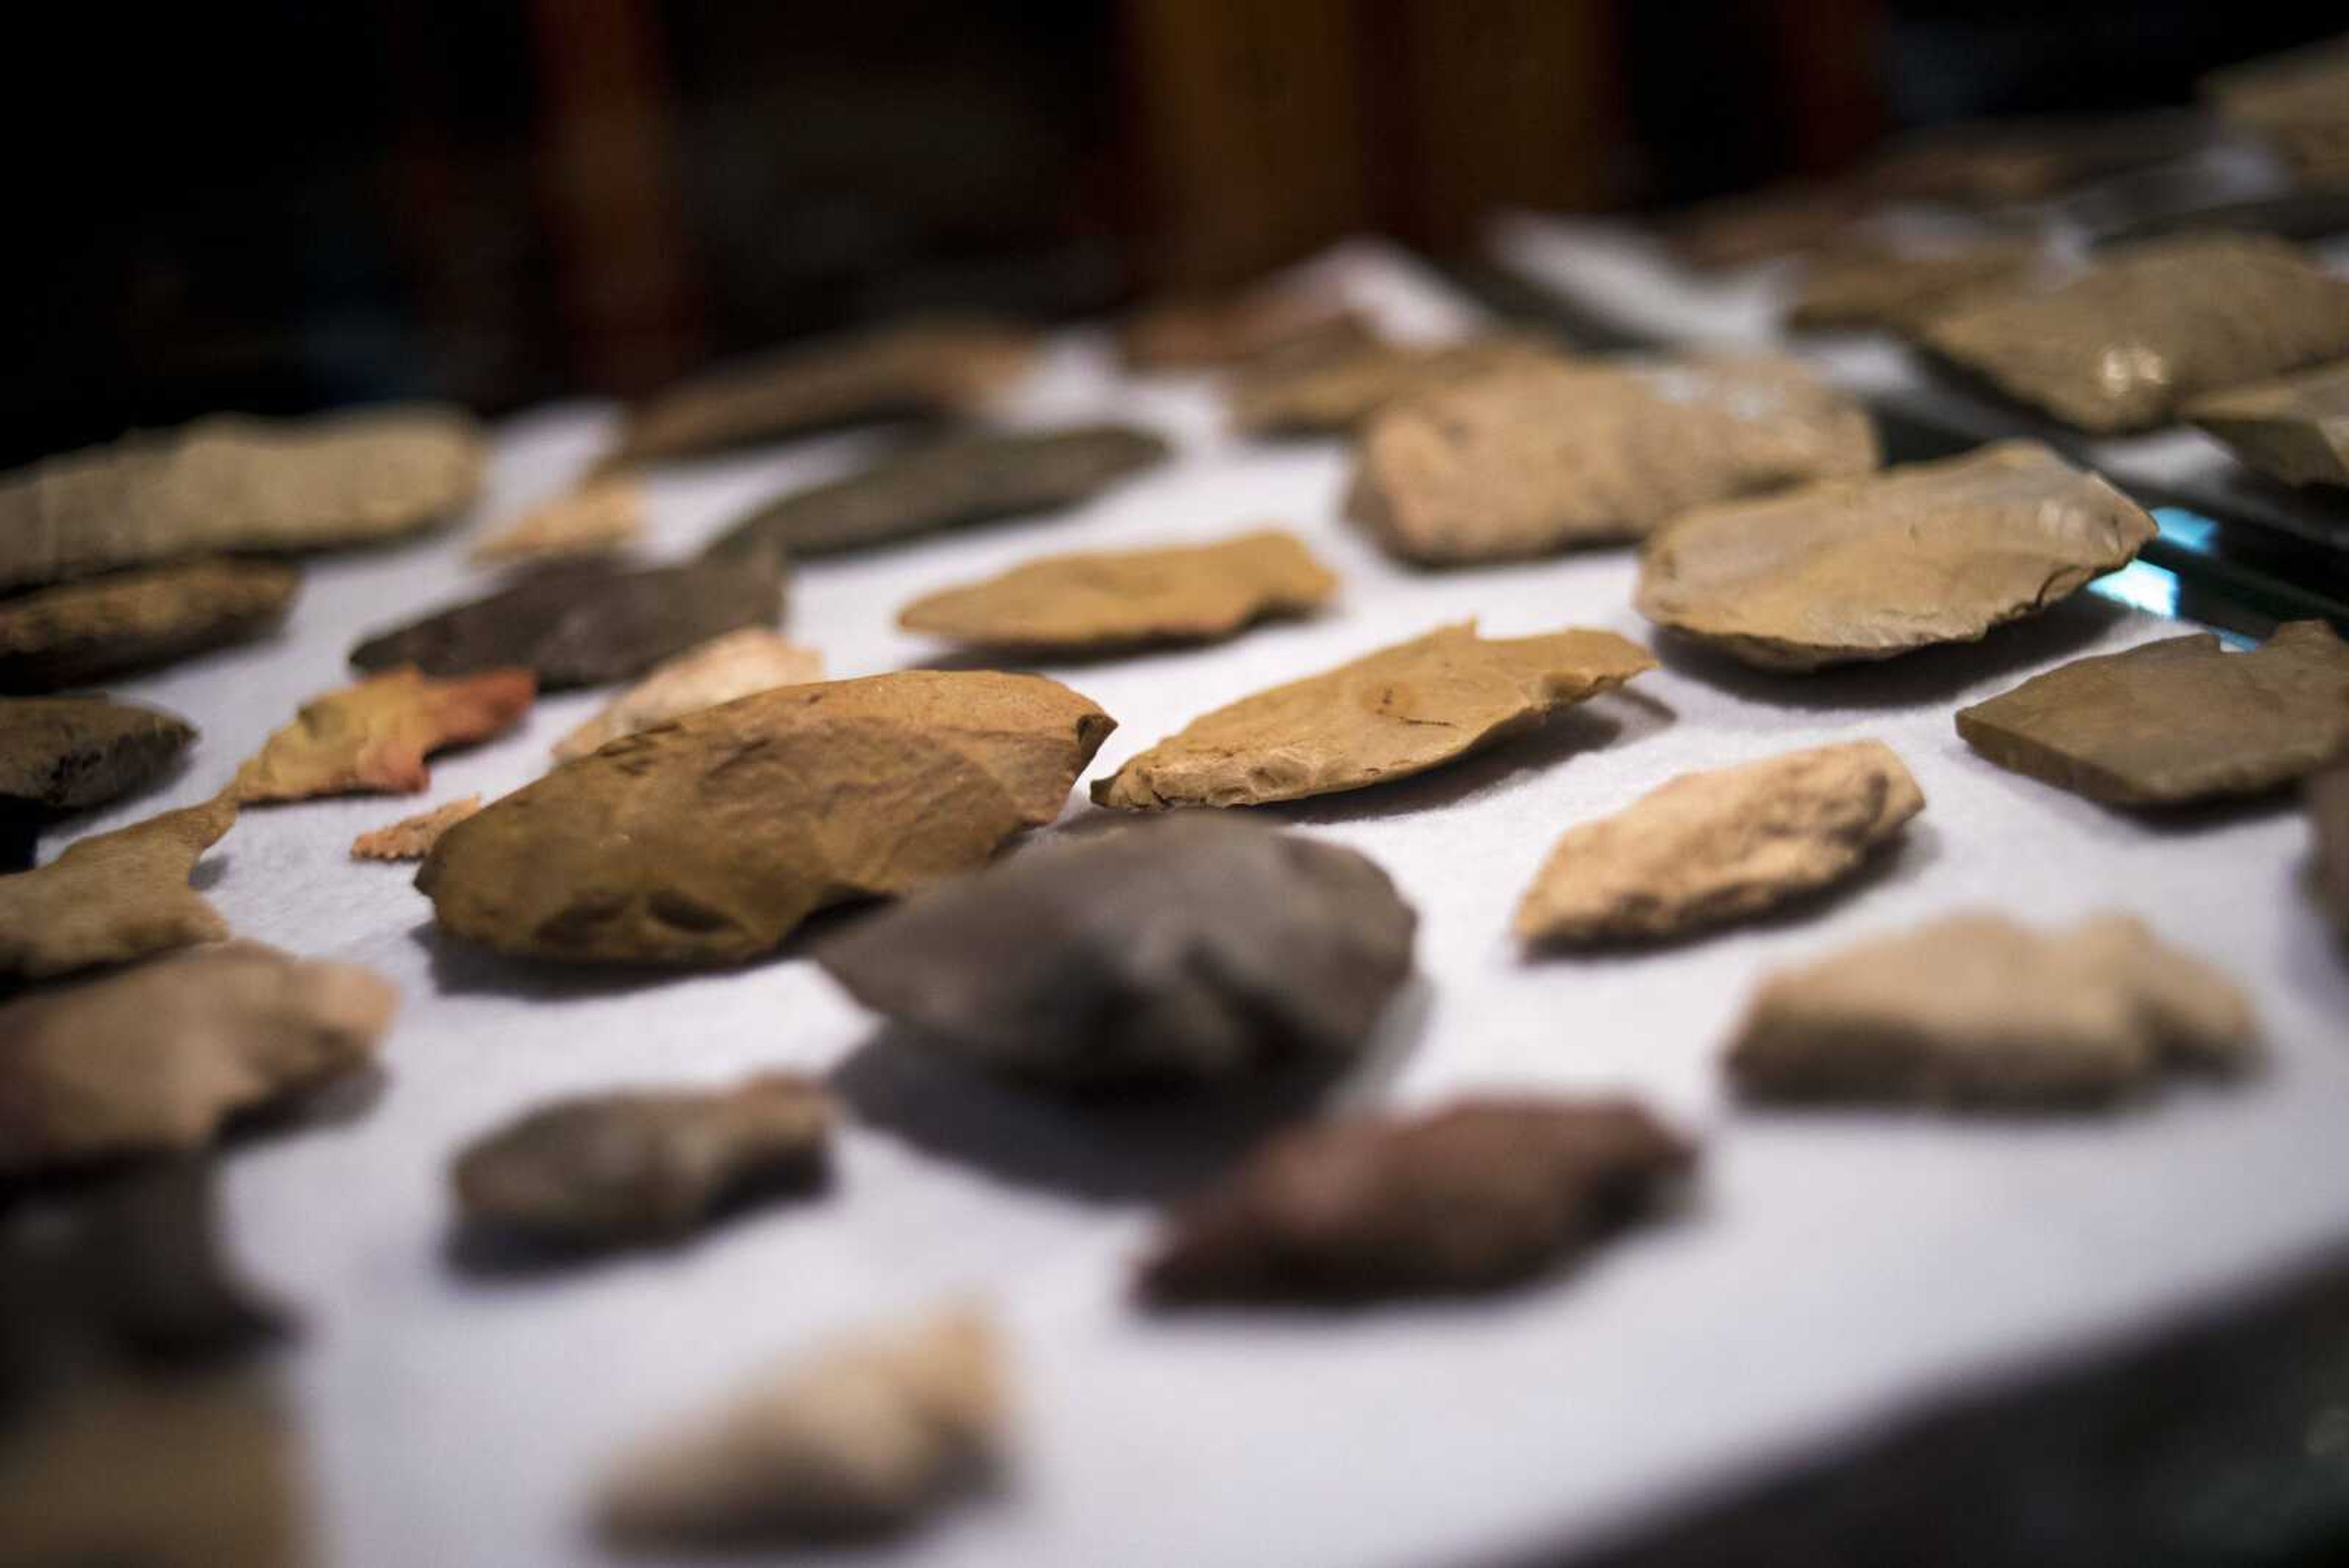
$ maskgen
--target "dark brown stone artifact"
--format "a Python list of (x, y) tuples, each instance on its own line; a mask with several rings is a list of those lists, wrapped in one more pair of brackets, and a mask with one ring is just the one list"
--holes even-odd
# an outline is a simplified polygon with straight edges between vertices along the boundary
[(1694, 1168), (1696, 1149), (1632, 1101), (1473, 1099), (1423, 1117), (1348, 1117), (1278, 1135), (1213, 1189), (1174, 1210), (1138, 1280), (1144, 1297), (1164, 1307), (1211, 1303), (1342, 1302), (1495, 1291), (1541, 1275), (1647, 1213)]
[(0, 1174), (13, 1174), (114, 1156), (197, 1149), (211, 1142), (229, 1116), (339, 1074), (369, 1060), (398, 1004), (391, 983), (358, 965), (305, 961), (257, 943), (229, 942), (165, 958), (112, 975), (37, 992), (0, 1006)]
[(1155, 643), (1216, 640), (1231, 637), (1259, 619), (1308, 613), (1334, 597), (1339, 581), (1294, 535), (1276, 530), (1264, 530), (1209, 545), (1055, 556), (1034, 560), (987, 581), (933, 593), (908, 604), (897, 618), (901, 628), (977, 646), (1060, 651), (1093, 652)]
[(93, 697), (0, 699), (0, 812), (66, 813), (103, 805), (158, 779), (196, 736), (194, 728), (176, 716), (141, 706)]
[(1498, 742), (1656, 667), (1642, 649), (1612, 633), (1580, 629), (1518, 639), (1481, 639), (1472, 620), (1384, 649), (1326, 672), (1265, 691), (1205, 715), (1092, 784), (1095, 804), (1124, 809), (1153, 809), (1183, 805), (1233, 806), (1296, 799), (1365, 787), (1420, 774)]
[(299, 572), (290, 566), (264, 561), (208, 560), (123, 572), (37, 590), (0, 601), (0, 691), (50, 691), (158, 666), (264, 634), (283, 619), (299, 587)]
[(2040, 262), (2043, 248), (2035, 239), (2013, 238), (1986, 241), (1943, 252), (1909, 254), (1876, 247), (1813, 258), (1786, 316), (1789, 325), (1799, 329), (1879, 328), (1912, 334), (1934, 316), (1983, 291), (2022, 283)]
[(1661, 940), (1751, 917), (1851, 876), (1925, 806), (1924, 795), (1897, 755), (1880, 742), (1868, 741), (1791, 753), (1736, 767), (1682, 774), (1615, 815), (1575, 828), (1558, 841), (1517, 909), (1516, 933), (1524, 941), (1563, 944)]
[(480, 794), (469, 794), (428, 811), (417, 814), (357, 836), (350, 850), (354, 858), (381, 860), (421, 860), (449, 828), (478, 813), (482, 804)]
[(1201, 369), (1237, 365), (1271, 356), (1308, 358), (1377, 341), (1371, 324), (1337, 296), (1269, 285), (1226, 296), (1167, 300), (1145, 308), (1128, 320), (1120, 337), (1126, 364), (1141, 370)]
[(979, 1310), (942, 1311), (903, 1326), (842, 1338), (759, 1376), (719, 1409), (656, 1439), (623, 1460), (604, 1489), (600, 1514), (605, 1532), (630, 1545), (704, 1547), (850, 1540), (901, 1533), (937, 1509), (993, 1481), (1003, 1462), (1011, 1392), (999, 1332)]
[(260, 753), (241, 765), (231, 790), (241, 803), (287, 801), (352, 793), (418, 794), (429, 786), (427, 755), (449, 746), (474, 742), (503, 733), (523, 721), (535, 698), (535, 682), (528, 669), (495, 670), (457, 680), (435, 680), (404, 668), (382, 674), (305, 703), (294, 722), (273, 733)]
[(1863, 175), (1869, 189), (1881, 197), (1902, 201), (1945, 202), (1985, 207), (2043, 200), (2078, 185), (2184, 156), (2207, 139), (2207, 125), (2197, 117), (2180, 110), (2160, 109), (2124, 115), (2028, 117), (1948, 123), (1903, 136), (1870, 161)]
[(2186, 417), (2228, 446), (2243, 462), (2290, 484), (2349, 487), (2349, 360), (2300, 375), (2199, 399), (2186, 408)]
[(609, 683), (636, 677), (657, 662), (739, 627), (772, 625), (782, 613), (784, 570), (771, 551), (746, 551), (740, 557), (635, 569), (608, 563), (575, 563), (546, 567), (484, 597), (450, 607), (359, 642), (349, 658), (358, 669), (376, 672), (411, 664), (431, 677), (454, 677), (516, 665), (534, 671), (541, 691)]
[(2194, 398), (2349, 356), (2349, 279), (2332, 277), (2291, 244), (2265, 236), (2208, 234), (2154, 242), (2123, 250), (2068, 284), (2048, 290), (2020, 289), (1977, 300), (1935, 317), (1921, 332), (1921, 342), (1949, 360), (1992, 381), (2007, 394), (2087, 431), (2121, 432), (2161, 424)]
[(234, 824), (237, 805), (225, 794), (202, 805), (166, 813), (123, 828), (78, 840), (47, 865), (0, 877), (0, 977), (45, 978), (101, 964), (124, 962), (171, 949), (225, 938), (229, 929), (216, 911), (186, 884), (199, 858)]
[(1223, 1080), (1302, 1062), (1341, 1063), (1358, 1054), (1411, 968), (1415, 916), (1376, 865), (1354, 852), (1230, 818), (1185, 815), (1033, 847), (982, 872), (942, 885), (823, 945), (819, 961), (853, 995), (942, 1051), (1019, 1077), (1081, 1087)]
[(750, 362), (698, 376), (648, 400), (627, 420), (615, 451), (601, 461), (603, 468), (706, 453), (857, 422), (900, 418), (960, 418), (978, 412), (988, 400), (1027, 373), (1036, 352), (1035, 334), (1026, 329), (981, 320), (941, 319), (912, 322), (805, 343)]
[(2343, 940), (2349, 943), (2349, 754), (2311, 776), (2306, 786), (2306, 804), (2312, 831), (2315, 888)]
[(956, 527), (1074, 506), (1121, 481), (1164, 462), (1172, 450), (1163, 437), (1125, 426), (1099, 425), (1036, 431), (1005, 432), (953, 437), (886, 460), (847, 478), (788, 494), (737, 522), (709, 546), (708, 556), (727, 559), (760, 550), (779, 550), (795, 558), (853, 552)]
[(1323, 356), (1276, 358), (1249, 369), (1236, 380), (1229, 394), (1231, 425), (1241, 433), (1260, 437), (1346, 433), (1384, 408), (1400, 400), (1525, 361), (1559, 362), (1563, 355), (1555, 345), (1530, 336), (1515, 334), (1444, 344), (1371, 343)]
[(2287, 622), (2257, 651), (2228, 654), (2215, 635), (2199, 634), (2150, 642), (2119, 654), (2088, 657), (2057, 668), (1956, 714), (1957, 731), (1975, 751), (2002, 766), (2108, 804), (2130, 806), (2168, 805), (2261, 793), (2303, 778), (2349, 742), (2349, 649), (2321, 621)]
[(217, 553), (312, 550), (394, 538), (430, 525), (469, 504), (480, 483), (484, 458), (481, 434), (470, 416), (453, 409), (419, 405), (285, 421), (221, 415), (169, 432), (132, 434), (115, 443), (55, 458), (0, 477), (0, 587), (49, 582), (119, 567)]
[(2251, 1066), (2258, 1055), (2256, 1023), (2245, 997), (2222, 976), (2193, 957), (2159, 942), (2133, 917), (2100, 915), (2054, 936), (1986, 913), (1950, 917), (1901, 935), (1865, 941), (1821, 961), (1772, 976), (1756, 995), (1728, 1054), (1727, 1069), (1741, 1093), (1751, 1098), (1792, 1101), (1917, 1102), (2013, 1107), (2095, 1106), (2148, 1090), (2168, 1068), (2230, 1074)]
[(1475, 563), (1534, 556), (1579, 545), (1637, 538), (1689, 507), (1874, 470), (1879, 458), (1872, 426), (1863, 408), (1785, 355), (1743, 353), (1607, 365), (1529, 360), (1419, 395), (1378, 414), (1361, 441), (1346, 510), (1393, 555), (1425, 566)]
[(612, 742), (491, 805), (443, 835), (417, 877), (443, 929), (504, 952), (558, 959), (709, 965), (742, 961), (769, 951), (814, 910), (856, 898), (898, 896), (982, 865), (1018, 831), (1051, 821), (1114, 722), (1081, 695), (1043, 678), (988, 672), (909, 671), (769, 690)]
[(2158, 530), (2150, 515), (2098, 476), (2077, 470), (2035, 441), (2005, 441), (1942, 461), (1903, 465), (1861, 479), (1829, 482), (1768, 498), (1702, 508), (1676, 519), (1648, 543), (1634, 603), (1647, 618), (1765, 669), (1799, 671), (1838, 663), (1885, 659), (1936, 644), (1976, 641), (1998, 625), (2049, 608), (2094, 578), (2127, 564)]
[(824, 1179), (833, 1110), (830, 1097), (816, 1082), (792, 1074), (770, 1074), (722, 1090), (631, 1091), (572, 1098), (542, 1107), (467, 1146), (452, 1168), (453, 1186), (469, 1219), (568, 1241), (596, 1244), (673, 1241), (698, 1227), (722, 1203), (750, 1191), (807, 1190)]

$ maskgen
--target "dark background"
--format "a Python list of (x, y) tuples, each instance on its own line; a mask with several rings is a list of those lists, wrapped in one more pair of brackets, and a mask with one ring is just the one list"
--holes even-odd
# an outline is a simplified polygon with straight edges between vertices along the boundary
[(1920, 0), (877, 0), (756, 4), (744, 0), (233, 0), (212, 7), (62, 8), (12, 20), (16, 88), (7, 105), (8, 349), (0, 358), (0, 464), (227, 407), (271, 413), (411, 394), (451, 397), (490, 412), (565, 393), (637, 394), (723, 354), (922, 305), (973, 304), (1050, 318), (1102, 310), (1153, 290), (1233, 282), (1353, 232), (1383, 232), (1437, 254), (1463, 249), (1495, 204), (1587, 209), (1679, 202), (1792, 174), (1834, 171), (1892, 129), (1987, 114), (2106, 109), (2184, 101), (2200, 70), (2325, 32), (2313, 7), (2187, 0), (2017, 4)]

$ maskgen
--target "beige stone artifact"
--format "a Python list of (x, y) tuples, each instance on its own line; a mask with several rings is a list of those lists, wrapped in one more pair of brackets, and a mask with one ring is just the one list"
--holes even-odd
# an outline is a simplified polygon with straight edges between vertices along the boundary
[(122, 962), (229, 935), (226, 922), (187, 882), (199, 858), (235, 823), (237, 805), (226, 794), (199, 805), (169, 812), (123, 828), (78, 840), (47, 865), (0, 877), (0, 975), (40, 979), (101, 964)]
[(620, 1243), (678, 1239), (701, 1224), (721, 1203), (750, 1189), (805, 1191), (823, 1179), (834, 1113), (830, 1096), (813, 1079), (778, 1072), (719, 1089), (623, 1092), (574, 1097), (541, 1107), (468, 1145), (452, 1168), (452, 1183), (467, 1215), (473, 1220), (579, 1243)]
[(547, 500), (476, 544), (468, 556), (476, 564), (499, 565), (620, 552), (640, 541), (646, 529), (647, 504), (642, 484), (624, 477), (592, 481)]
[(2043, 933), (1992, 913), (1949, 917), (1901, 935), (1865, 941), (1822, 961), (1770, 977), (1751, 1004), (1726, 1059), (1739, 1092), (1753, 1098), (1797, 1101), (1907, 1101), (1987, 1106), (2093, 1106), (2147, 1090), (2169, 1068), (2230, 1073), (2251, 1066), (2258, 1054), (2256, 1024), (2249, 1003), (2234, 984), (2196, 958), (2159, 942), (2132, 916), (2099, 915), (2058, 934)]
[(1872, 471), (1878, 461), (1873, 428), (1864, 409), (1785, 355), (1741, 353), (1615, 365), (1526, 362), (1463, 380), (1393, 405), (1371, 420), (1360, 447), (1347, 512), (1393, 555), (1422, 565), (1455, 565), (1527, 557), (1586, 545), (1637, 538), (1691, 506)]
[(1017, 832), (1051, 821), (1114, 721), (1074, 691), (1042, 678), (991, 672), (909, 671), (765, 691), (626, 738), (564, 766), (448, 831), (429, 856), (417, 878), (444, 929), (505, 952), (558, 959), (709, 965), (742, 961), (769, 951), (814, 910), (856, 898), (895, 896), (981, 866)]
[(2127, 564), (2158, 530), (2144, 510), (2100, 478), (2072, 467), (2039, 442), (2004, 441), (1949, 460), (1903, 465), (1861, 479), (1828, 482), (1765, 499), (1702, 508), (1672, 521), (1644, 550), (1635, 605), (1648, 618), (1764, 669), (1799, 671), (1843, 662), (1881, 659), (1937, 644), (1977, 640), (1998, 625), (2048, 608), (2095, 577)]
[(425, 756), (445, 747), (486, 740), (512, 729), (527, 712), (535, 696), (535, 677), (526, 669), (500, 670), (449, 680), (433, 680), (409, 667), (376, 676), (305, 703), (294, 722), (272, 734), (261, 752), (242, 765), (231, 790), (242, 803), (285, 801), (350, 793), (419, 794), (429, 785)]
[(2023, 283), (2043, 258), (2037, 239), (2008, 238), (1984, 241), (1941, 252), (1906, 253), (1873, 246), (1812, 258), (1787, 313), (1788, 324), (1799, 329), (1878, 328), (1913, 334), (1933, 317), (1983, 291)]
[(2244, 462), (2290, 484), (2349, 487), (2349, 359), (2299, 375), (2201, 398), (2186, 407), (2186, 417), (2225, 444)]
[(357, 836), (351, 847), (353, 858), (395, 861), (421, 859), (448, 828), (471, 816), (481, 808), (481, 797), (475, 793)]
[(1096, 804), (1143, 810), (1185, 805), (1228, 806), (1261, 804), (1357, 789), (1420, 774), (1497, 742), (1655, 667), (1643, 649), (1609, 631), (1575, 630), (1516, 639), (1483, 639), (1469, 620), (1375, 652), (1326, 672), (1268, 690), (1206, 714), (1092, 785)]
[(903, 417), (949, 418), (977, 413), (988, 400), (1026, 373), (1038, 349), (1030, 330), (982, 320), (941, 317), (909, 321), (798, 345), (754, 361), (695, 377), (650, 400), (628, 417), (616, 449), (600, 462), (601, 469), (713, 452), (857, 421)]
[(625, 1458), (608, 1480), (601, 1500), (601, 1521), (607, 1533), (631, 1544), (698, 1546), (854, 1539), (901, 1532), (943, 1505), (992, 1481), (1004, 1459), (1010, 1391), (998, 1330), (983, 1312), (967, 1308), (939, 1312), (899, 1327), (844, 1337), (755, 1379), (726, 1404)]
[(897, 618), (902, 628), (970, 645), (1055, 651), (1098, 651), (1154, 643), (1206, 641), (1229, 638), (1261, 618), (1307, 614), (1333, 597), (1339, 580), (1293, 535), (1268, 528), (1209, 545), (1052, 556), (1029, 562), (994, 578), (928, 595), (907, 605)]
[(299, 587), (300, 573), (290, 565), (259, 560), (207, 560), (126, 571), (40, 589), (0, 601), (0, 691), (49, 691), (89, 682), (120, 673), (166, 665), (212, 649), (261, 637), (282, 621)]
[(1127, 321), (1121, 335), (1122, 354), (1128, 366), (1143, 370), (1200, 369), (1236, 365), (1270, 356), (1304, 357), (1349, 348), (1378, 340), (1372, 325), (1338, 296), (1290, 286), (1264, 286), (1225, 296), (1168, 299), (1142, 309)]
[(259, 944), (238, 940), (175, 954), (125, 971), (40, 992), (0, 1007), (0, 1173), (18, 1173), (107, 1157), (200, 1148), (210, 1143), (228, 1116), (358, 1065), (371, 1057), (398, 1005), (396, 988), (371, 971), (352, 964), (305, 961)]
[(1276, 358), (1245, 370), (1229, 391), (1229, 418), (1234, 430), (1251, 436), (1331, 434), (1352, 431), (1383, 407), (1403, 398), (1529, 359), (1543, 362), (1559, 361), (1563, 353), (1554, 343), (1516, 334), (1445, 344), (1371, 343), (1322, 356)]
[(453, 408), (419, 405), (286, 421), (219, 415), (166, 433), (140, 433), (0, 476), (0, 587), (53, 581), (103, 570), (222, 552), (312, 550), (394, 538), (431, 525), (469, 504), (481, 484), (485, 447), (472, 418)]
[(1935, 317), (1921, 332), (1921, 342), (1948, 359), (2069, 424), (2095, 432), (2123, 432), (2161, 424), (2193, 398), (2349, 356), (2349, 279), (2332, 276), (2290, 243), (2265, 236), (2200, 234), (2131, 246), (2074, 280), (2049, 290), (2015, 289)]
[(821, 680), (823, 674), (822, 654), (761, 628), (746, 628), (717, 637), (656, 667), (646, 678), (555, 742), (553, 754), (564, 761), (585, 755), (609, 742), (697, 711), (777, 687)]
[(2211, 633), (2161, 639), (2117, 654), (2088, 657), (2057, 668), (1956, 714), (1957, 731), (1976, 752), (2007, 768), (2108, 804), (2130, 806), (2169, 805), (2263, 792), (2304, 777), (2349, 742), (2349, 648), (2321, 620), (2286, 623), (2259, 650), (2230, 654)]
[(1751, 917), (1846, 878), (1896, 836), (1926, 805), (1921, 790), (1896, 754), (1879, 742), (1867, 741), (1786, 753), (1735, 767), (1682, 774), (1615, 815), (1572, 829), (1558, 841), (1517, 908), (1515, 929), (1521, 940), (1561, 945), (1661, 940)]

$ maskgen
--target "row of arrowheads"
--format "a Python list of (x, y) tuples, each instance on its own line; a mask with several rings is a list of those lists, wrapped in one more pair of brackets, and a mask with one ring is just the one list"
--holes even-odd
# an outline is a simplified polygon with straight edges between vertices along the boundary
[[(1069, 686), (1029, 673), (917, 670), (823, 682), (816, 654), (778, 637), (787, 562), (1081, 502), (1167, 455), (1158, 437), (1122, 427), (952, 435), (757, 510), (688, 563), (644, 567), (615, 556), (643, 527), (642, 465), (862, 416), (971, 414), (1030, 362), (1029, 337), (986, 323), (929, 322), (836, 342), (678, 389), (634, 415), (617, 449), (571, 493), (484, 540), (477, 556), (533, 567), (497, 591), (364, 640), (351, 656), (367, 679), (309, 702), (212, 801), (74, 843), (48, 864), (0, 879), (0, 972), (38, 986), (0, 1007), (0, 1178), (208, 1146), (226, 1118), (370, 1057), (397, 999), (373, 973), (233, 940), (189, 877), (244, 806), (346, 793), (423, 791), (429, 753), (509, 731), (543, 689), (637, 681), (557, 746), (558, 766), (502, 800), (458, 800), (360, 837), (355, 856), (409, 859), (444, 930), (500, 952), (581, 964), (730, 965), (760, 958), (826, 905), (899, 900), (817, 946), (818, 963), (922, 1045), (1049, 1091), (1164, 1089), (1345, 1065), (1413, 970), (1416, 915), (1369, 858), (1220, 810), (997, 853), (1059, 814), (1115, 721)], [(2128, 563), (2156, 529), (2123, 493), (2030, 441), (1885, 470), (1866, 412), (1790, 359), (1760, 354), (1596, 362), (1514, 336), (1441, 348), (1392, 345), (1326, 300), (1266, 293), (1133, 321), (1125, 351), (1140, 366), (1236, 366), (1229, 402), (1244, 430), (1352, 434), (1351, 516), (1413, 563), (1479, 562), (1643, 540), (1637, 607), (1661, 628), (1788, 675), (1980, 638)], [(406, 534), (463, 504), (480, 480), (480, 439), (460, 415), (411, 410), (293, 425), (223, 420), (47, 463), (0, 488), (1, 668), (13, 688), (53, 691), (255, 634), (285, 611), (296, 575), (266, 554)], [(1167, 1218), (1137, 1290), (1162, 1307), (1486, 1291), (1538, 1275), (1644, 1211), (1692, 1170), (1695, 1149), (1635, 1103), (1525, 1098), (1463, 1103), (1424, 1117), (1340, 1116), (1278, 1136)], [(1766, 980), (1727, 1049), (1726, 1072), (1748, 1098), (2091, 1107), (2144, 1093), (2170, 1070), (2240, 1071), (2258, 1058), (2252, 1011), (2230, 981), (2117, 915), (2050, 933), (1984, 911), (1862, 945)], [(1007, 1378), (985, 1314), (960, 1308), (833, 1348), (621, 1463), (605, 1495), (611, 1530), (645, 1538), (897, 1528), (999, 1467)], [(1645, 649), (1604, 630), (1490, 639), (1448, 625), (1206, 713), (1092, 784), (1106, 808), (1235, 807), (1359, 789), (1443, 767), (1653, 668)], [(1517, 904), (1516, 931), (1536, 947), (1685, 940), (1853, 877), (1926, 804), (1898, 755), (1865, 740), (1680, 777), (1562, 837)], [(2267, 792), (2319, 772), (2349, 736), (2349, 648), (2311, 622), (2240, 654), (2192, 635), (2064, 665), (1955, 715), (1959, 732), (1989, 761), (2125, 809)], [(820, 1084), (782, 1074), (716, 1092), (626, 1093), (545, 1106), (460, 1152), (453, 1185), (472, 1220), (586, 1247), (678, 1237), (742, 1194), (821, 1187), (834, 1111)], [(1199, 546), (1051, 556), (906, 606), (905, 626), (1019, 658), (1221, 639), (1327, 604), (1338, 581), (1295, 537), (1267, 530)], [(177, 718), (98, 697), (10, 700), (0, 777), (19, 825), (112, 799), (155, 775), (193, 735)], [(2157, 272), (2177, 314), (2225, 304), (2227, 268), (2277, 269), (2330, 327), (2255, 374), (2349, 353), (2349, 287), (2261, 247), (2228, 244), (2112, 264)], [(2330, 898), (2349, 905), (2349, 773), (2312, 785)], [(2170, 366), (2165, 397), (2199, 390)]]

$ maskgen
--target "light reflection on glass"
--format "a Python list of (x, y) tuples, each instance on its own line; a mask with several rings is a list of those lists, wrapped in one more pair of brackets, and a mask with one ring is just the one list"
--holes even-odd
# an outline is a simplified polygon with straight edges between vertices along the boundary
[(2179, 581), (2173, 572), (2137, 559), (2126, 566), (2095, 580), (2087, 591), (2116, 602), (2170, 619), (2178, 616)]
[(2175, 506), (2159, 506), (2152, 509), (2151, 513), (2164, 539), (2182, 548), (2199, 553), (2206, 553), (2209, 548), (2217, 525), (2214, 520), (2186, 508)]

